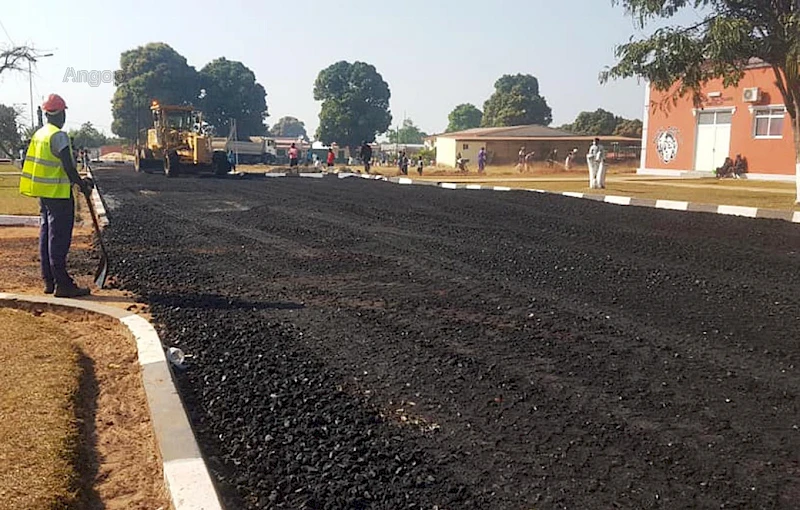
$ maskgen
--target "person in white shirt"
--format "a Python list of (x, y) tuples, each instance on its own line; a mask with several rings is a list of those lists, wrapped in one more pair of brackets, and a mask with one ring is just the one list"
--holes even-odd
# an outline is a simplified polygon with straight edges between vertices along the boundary
[(589, 186), (592, 190), (596, 188), (597, 160), (597, 155), (599, 148), (599, 139), (596, 137), (594, 141), (590, 147), (586, 156), (587, 165), (589, 170)]
[(606, 152), (604, 146), (601, 144), (599, 139), (596, 139), (597, 148), (595, 156), (596, 174), (595, 179), (596, 189), (605, 189), (605, 181), (606, 171), (605, 162)]

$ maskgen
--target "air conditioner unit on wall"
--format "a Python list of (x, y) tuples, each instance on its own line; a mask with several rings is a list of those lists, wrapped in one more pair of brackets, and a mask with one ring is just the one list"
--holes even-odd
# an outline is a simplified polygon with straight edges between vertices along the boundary
[(761, 98), (761, 92), (759, 87), (751, 87), (743, 89), (743, 101), (751, 103), (758, 102)]

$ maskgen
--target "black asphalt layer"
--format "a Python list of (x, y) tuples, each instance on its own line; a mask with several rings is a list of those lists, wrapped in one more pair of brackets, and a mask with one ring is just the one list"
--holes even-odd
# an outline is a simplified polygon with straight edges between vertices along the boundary
[(451, 190), (336, 177), (255, 179), (167, 178), (120, 169), (96, 171), (97, 185), (108, 201), (110, 225), (106, 232), (113, 273), (121, 286), (148, 302), (165, 344), (179, 346), (192, 358), (177, 379), (204, 451), (228, 508), (398, 509), (723, 508), (797, 508), (800, 497), (800, 227), (789, 222), (619, 206), (534, 193)]

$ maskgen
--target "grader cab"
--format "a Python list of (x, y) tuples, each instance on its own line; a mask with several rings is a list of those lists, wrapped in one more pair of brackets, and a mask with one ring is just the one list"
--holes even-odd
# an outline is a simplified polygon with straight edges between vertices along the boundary
[(212, 135), (204, 131), (201, 113), (190, 106), (162, 105), (154, 100), (151, 107), (153, 127), (147, 130), (146, 141), (142, 144), (138, 144), (135, 150), (135, 168), (137, 172), (148, 172), (162, 169), (167, 177), (174, 177), (183, 173), (191, 173), (210, 172), (216, 175), (223, 175), (229, 172), (230, 168), (225, 151), (214, 151), (212, 147)]

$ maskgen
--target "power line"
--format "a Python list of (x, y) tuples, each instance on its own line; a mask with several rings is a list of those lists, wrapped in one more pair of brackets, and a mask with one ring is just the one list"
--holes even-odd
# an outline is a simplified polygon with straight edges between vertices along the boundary
[(16, 46), (16, 45), (10, 36), (8, 32), (3, 24), (1, 20), (0, 21), (0, 26), (8, 39), (11, 42), (12, 46)]

